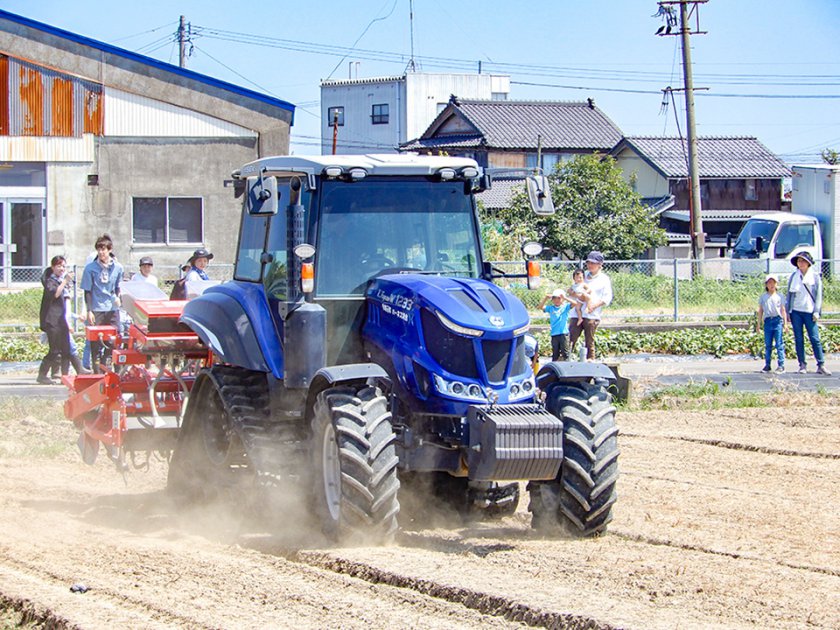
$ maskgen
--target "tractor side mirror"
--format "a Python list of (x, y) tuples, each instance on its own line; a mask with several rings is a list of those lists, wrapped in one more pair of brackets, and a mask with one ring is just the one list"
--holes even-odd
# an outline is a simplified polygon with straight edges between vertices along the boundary
[(543, 175), (531, 175), (526, 180), (526, 184), (528, 196), (531, 207), (535, 214), (542, 216), (548, 216), (553, 215), (555, 211), (547, 177)]
[(279, 203), (277, 180), (275, 176), (265, 177), (249, 177), (247, 180), (247, 199), (246, 203), (249, 214), (254, 215), (272, 215), (278, 213)]

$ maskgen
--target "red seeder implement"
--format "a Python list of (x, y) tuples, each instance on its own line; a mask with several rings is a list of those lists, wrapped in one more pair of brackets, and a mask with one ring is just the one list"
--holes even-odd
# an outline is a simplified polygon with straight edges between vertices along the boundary
[[(167, 460), (173, 448), (181, 425), (182, 413), (198, 371), (211, 362), (211, 354), (195, 333), (178, 322), (185, 301), (135, 299), (123, 291), (123, 301), (133, 320), (126, 335), (120, 335), (114, 326), (91, 326), (86, 329), (87, 340), (104, 343), (110, 355), (98, 374), (66, 376), (62, 379), (71, 392), (65, 404), (65, 414), (81, 431), (79, 446), (84, 462), (93, 465), (101, 444), (120, 470), (127, 469), (126, 454), (136, 468), (148, 466), (149, 456), (155, 451)], [(144, 453), (145, 457), (138, 464), (137, 453)]]

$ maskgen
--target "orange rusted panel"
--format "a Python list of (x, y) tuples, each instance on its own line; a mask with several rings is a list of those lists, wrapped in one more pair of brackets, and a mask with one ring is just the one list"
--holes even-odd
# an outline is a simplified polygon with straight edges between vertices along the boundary
[(85, 109), (84, 114), (84, 133), (91, 133), (97, 135), (103, 135), (104, 107), (104, 103), (101, 92), (96, 92), (86, 89), (85, 94), (84, 105)]
[(23, 118), (22, 123), (22, 135), (44, 136), (44, 93), (41, 73), (32, 67), (20, 66), (20, 97)]
[(0, 135), (9, 136), (9, 90), (8, 69), (9, 71), (8, 57), (4, 55), (0, 57)]
[(55, 77), (52, 82), (51, 121), (50, 135), (55, 136), (74, 136), (73, 121), (73, 82), (68, 78)]

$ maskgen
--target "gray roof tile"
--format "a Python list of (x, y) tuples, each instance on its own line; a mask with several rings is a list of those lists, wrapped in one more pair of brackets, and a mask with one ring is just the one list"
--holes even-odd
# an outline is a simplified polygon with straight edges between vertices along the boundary
[[(698, 160), (701, 178), (727, 177), (732, 178), (777, 178), (790, 176), (790, 171), (785, 163), (754, 137), (699, 137), (698, 142)], [(687, 141), (676, 137), (627, 137), (611, 151), (615, 155), (628, 146), (634, 150), (664, 176), (670, 178), (687, 178)]]
[(547, 151), (567, 150), (608, 151), (622, 138), (621, 130), (592, 102), (508, 101), (491, 101), (458, 99), (440, 113), (420, 139), (408, 144), (418, 143), (418, 149), (432, 139), (444, 140), (447, 136), (435, 132), (450, 115), (453, 107), (477, 130), (486, 147), (492, 149), (536, 149), (539, 135), (542, 148)]
[(421, 149), (448, 148), (477, 148), (482, 146), (482, 137), (474, 135), (447, 135), (424, 139), (416, 139), (400, 145), (401, 150), (408, 151), (412, 151)]
[(485, 207), (489, 209), (508, 208), (513, 198), (516, 193), (525, 191), (525, 180), (521, 178), (504, 179), (500, 179), (493, 178), (492, 187), (476, 195), (476, 199), (482, 202)]

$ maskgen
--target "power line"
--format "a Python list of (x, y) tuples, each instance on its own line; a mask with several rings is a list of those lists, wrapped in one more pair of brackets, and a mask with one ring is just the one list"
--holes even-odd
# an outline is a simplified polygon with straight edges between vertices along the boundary
[(378, 17), (371, 20), (351, 46), (351, 51), (347, 52), (338, 62), (326, 79), (329, 79), (352, 51), (357, 43), (361, 40), (370, 28), (375, 22), (385, 20), (393, 13), (397, 3), (397, 0), (394, 1), (388, 14), (383, 17)]

